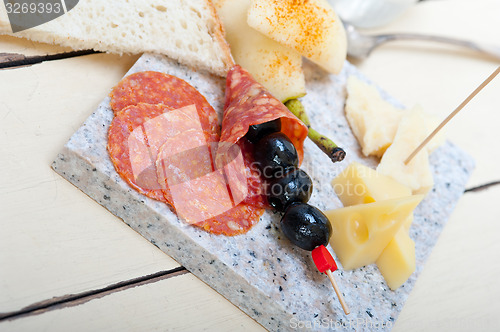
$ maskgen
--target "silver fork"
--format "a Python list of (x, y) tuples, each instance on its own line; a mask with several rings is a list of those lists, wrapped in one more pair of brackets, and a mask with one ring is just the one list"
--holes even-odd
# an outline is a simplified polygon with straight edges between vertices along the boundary
[(349, 56), (360, 59), (368, 57), (371, 52), (377, 47), (389, 41), (404, 40), (419, 40), (443, 43), (461, 46), (472, 49), (479, 52), (487, 54), (495, 58), (500, 60), (500, 47), (495, 47), (464, 40), (446, 37), (420, 34), (406, 33), (383, 34), (379, 35), (366, 35), (361, 33), (352, 25), (343, 21), (346, 32), (348, 43), (348, 48), (347, 52)]

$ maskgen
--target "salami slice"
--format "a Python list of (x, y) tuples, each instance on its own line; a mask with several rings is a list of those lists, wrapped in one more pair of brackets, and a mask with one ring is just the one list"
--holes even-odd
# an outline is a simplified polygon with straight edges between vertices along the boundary
[[(242, 150), (236, 148), (232, 157), (224, 167), (216, 168), (212, 160), (217, 143), (213, 142), (208, 145), (202, 132), (194, 130), (187, 130), (174, 137), (167, 139), (160, 149), (157, 157), (156, 166), (159, 181), (164, 186), (163, 192), (166, 199), (174, 208), (178, 216), (184, 221), (215, 234), (236, 235), (248, 231), (258, 220), (263, 211), (263, 203), (256, 198), (256, 194), (260, 189), (260, 178), (252, 179)], [(252, 181), (256, 182), (251, 188), (248, 184)]]
[[(158, 186), (154, 187), (154, 183), (157, 182), (156, 173), (156, 169), (149, 166), (154, 166), (152, 157), (149, 152), (149, 148), (146, 143), (142, 126), (148, 119), (154, 118), (169, 110), (169, 108), (163, 105), (153, 105), (141, 103), (141, 104), (130, 106), (122, 111), (113, 119), (108, 132), (108, 151), (112, 162), (118, 174), (133, 188), (142, 194), (157, 200), (165, 201), (163, 194)], [(151, 185), (155, 188), (144, 188), (136, 183), (140, 175), (139, 183)], [(133, 170), (132, 165), (137, 165), (142, 170), (139, 175)], [(131, 162), (131, 153), (135, 161)], [(131, 144), (128, 143), (130, 138)]]
[(160, 148), (168, 138), (190, 130), (195, 130), (202, 132), (206, 141), (216, 141), (218, 136), (202, 130), (200, 122), (201, 117), (194, 105), (187, 106), (179, 109), (174, 109), (162, 104), (155, 105), (143, 103), (127, 107), (117, 114), (111, 123), (108, 134), (108, 149), (111, 160), (120, 176), (132, 187), (141, 193), (151, 198), (169, 203), (165, 198), (160, 184), (157, 177), (156, 164), (157, 155)]
[(242, 110), (225, 110), (230, 120), (224, 119), (228, 133), (232, 124), (237, 128), (246, 126), (245, 130), (239, 130), (225, 142), (227, 147), (224, 164), (214, 163), (214, 157), (221, 149), (216, 113), (201, 94), (187, 83), (176, 77), (156, 72), (142, 72), (130, 75), (120, 82), (111, 92), (111, 105), (115, 113), (108, 135), (108, 152), (117, 172), (130, 186), (148, 197), (165, 202), (172, 206), (179, 216), (186, 221), (215, 234), (235, 235), (247, 232), (258, 221), (267, 203), (262, 190), (263, 182), (258, 171), (253, 166), (253, 145), (245, 140), (241, 140), (250, 125), (269, 121), (278, 117), (285, 119), (282, 125), (290, 136), (301, 143), (303, 129), (286, 109), (280, 109), (279, 105), (284, 106), (273, 98), (260, 86), (241, 78), (245, 72), (241, 70), (240, 78), (233, 80), (238, 87), (230, 95), (235, 103), (246, 109), (248, 105), (237, 101), (243, 99), (264, 109), (258, 120), (255, 109), (238, 120), (243, 114)]
[(245, 233), (257, 223), (265, 210), (245, 203), (241, 203), (225, 212), (217, 216), (194, 225), (206, 230), (207, 231), (216, 234), (222, 234), (232, 236)]
[(193, 87), (183, 80), (174, 76), (159, 72), (151, 71), (144, 71), (129, 75), (120, 81), (110, 94), (111, 100), (111, 106), (115, 114), (131, 105), (137, 105), (138, 103), (157, 104), (162, 104), (174, 109), (180, 108), (194, 104), (198, 110), (202, 124), (202, 128), (206, 131), (212, 133), (218, 133), (218, 118), (215, 111), (203, 96)]
[(249, 73), (236, 64), (228, 73), (226, 83), (225, 101), (224, 114), (222, 123), (221, 142), (226, 142), (218, 153), (221, 154), (226, 153), (231, 144), (237, 143), (247, 132), (250, 126), (268, 122), (280, 118), (281, 120), (281, 130), (293, 143), (299, 155), (299, 160), (302, 161), (303, 157), (303, 144), (308, 132), (307, 126), (305, 125), (286, 108), (286, 106), (270, 94), (262, 85), (255, 81)]

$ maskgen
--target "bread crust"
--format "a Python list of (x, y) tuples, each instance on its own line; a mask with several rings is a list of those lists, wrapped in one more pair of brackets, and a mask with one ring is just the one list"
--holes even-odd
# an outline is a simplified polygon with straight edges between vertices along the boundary
[(223, 60), (226, 65), (225, 72), (223, 76), (227, 76), (227, 72), (236, 64), (232, 56), (230, 48), (225, 38), (225, 30), (223, 24), (218, 15), (215, 6), (211, 0), (206, 0), (212, 12), (216, 25), (214, 29), (214, 37), (217, 43), (220, 45), (223, 56), (222, 55)]

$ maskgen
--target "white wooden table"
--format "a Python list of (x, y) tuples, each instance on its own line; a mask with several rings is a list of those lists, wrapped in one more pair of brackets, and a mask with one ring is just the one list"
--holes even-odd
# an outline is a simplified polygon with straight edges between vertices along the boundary
[[(107, 330), (136, 331), (263, 330), (263, 328), (95, 202), (52, 171), (50, 165), (60, 148), (139, 57), (93, 54), (0, 71), (0, 318), (0, 331), (96, 331)], [(396, 323), (393, 331), (445, 331), (500, 331), (500, 284), (497, 279), (500, 272), (500, 185), (483, 190), (465, 193), (443, 232)], [(357, 64), (362, 71), (394, 96), (409, 106), (419, 102), (428, 112), (444, 117), (499, 65), (494, 60), (452, 47), (412, 42), (398, 42), (376, 50), (369, 59)], [(500, 44), (500, 2), (496, 0), (445, 0), (420, 3), (397, 21), (378, 31), (408, 31), (440, 34)], [(448, 137), (476, 158), (477, 167), (469, 183), (471, 187), (500, 180), (500, 79), (496, 79), (448, 126)], [(63, 48), (24, 41), (9, 37), (0, 37), (0, 51), (36, 55), (69, 51)]]

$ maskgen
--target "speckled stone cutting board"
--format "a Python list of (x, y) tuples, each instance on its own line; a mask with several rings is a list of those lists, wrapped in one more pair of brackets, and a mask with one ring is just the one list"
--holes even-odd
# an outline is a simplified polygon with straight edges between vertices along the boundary
[[(314, 266), (309, 253), (293, 246), (282, 234), (279, 228), (280, 215), (267, 210), (258, 224), (245, 234), (233, 237), (216, 236), (184, 223), (163, 203), (147, 198), (129, 187), (115, 171), (106, 151), (108, 128), (113, 114), (107, 97), (63, 148), (52, 165), (53, 169), (64, 177), (229, 300), (267, 329), (272, 331), (328, 329), (335, 330), (387, 330), (392, 327), (452, 210), (463, 193), (466, 182), (474, 166), (473, 159), (448, 141), (430, 156), (435, 182), (434, 188), (416, 210), (410, 235), (416, 242), (417, 269), (407, 282), (395, 292), (390, 290), (374, 264), (354, 271), (335, 271), (338, 283), (351, 309), (351, 315), (345, 316), (326, 276), (318, 272)], [(332, 138), (347, 151), (347, 158), (341, 163), (334, 164), (308, 139), (305, 145), (305, 157), (302, 168), (313, 178), (314, 190), (310, 203), (323, 210), (342, 207), (329, 182), (351, 162), (357, 161), (375, 168), (377, 160), (363, 157), (344, 115), (345, 85), (348, 75), (355, 75), (366, 81), (353, 65), (346, 63), (341, 75), (329, 75), (312, 64), (306, 62), (304, 66), (308, 92), (303, 102), (316, 129)], [(162, 56), (144, 54), (127, 74), (145, 70), (161, 71), (184, 79), (200, 91), (221, 115), (224, 101), (224, 80), (180, 65)], [(386, 99), (397, 105), (397, 102), (382, 92)]]

